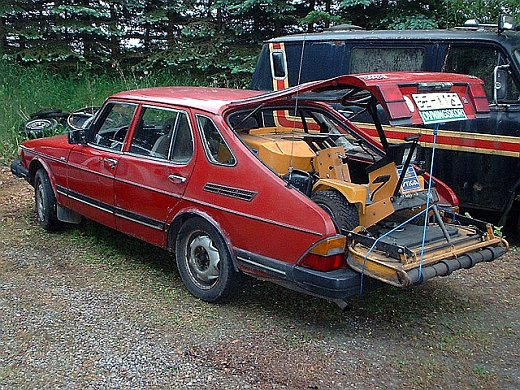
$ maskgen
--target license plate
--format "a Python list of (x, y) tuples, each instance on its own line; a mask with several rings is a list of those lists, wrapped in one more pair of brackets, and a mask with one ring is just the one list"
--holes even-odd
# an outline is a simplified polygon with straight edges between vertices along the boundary
[(419, 110), (419, 111), (423, 111), (443, 109), (459, 108), (463, 108), (463, 105), (457, 93), (424, 93), (422, 94), (412, 94), (412, 96)]
[(424, 93), (422, 94), (411, 94), (414, 101), (425, 124), (439, 123), (444, 122), (468, 119), (464, 111), (462, 102), (456, 93)]

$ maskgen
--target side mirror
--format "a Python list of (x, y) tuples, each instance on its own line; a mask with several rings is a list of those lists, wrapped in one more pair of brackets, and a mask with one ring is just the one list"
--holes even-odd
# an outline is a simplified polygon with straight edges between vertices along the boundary
[(500, 33), (506, 30), (513, 30), (514, 28), (514, 19), (512, 16), (503, 14), (499, 16), (498, 25), (498, 33)]
[(508, 75), (508, 71), (509, 65), (504, 65), (500, 66), (496, 66), (494, 70), (493, 81), (493, 102), (496, 106), (499, 101), (505, 100), (507, 95)]
[(68, 140), (69, 144), (86, 144), (86, 137), (85, 132), (82, 128), (77, 130), (73, 130), (68, 132)]

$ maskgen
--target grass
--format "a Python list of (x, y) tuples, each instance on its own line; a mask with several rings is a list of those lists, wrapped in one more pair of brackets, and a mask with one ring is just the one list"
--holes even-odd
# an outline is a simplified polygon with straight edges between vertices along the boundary
[[(450, 388), (460, 378), (460, 389), (500, 388), (500, 384), (513, 382), (498, 357), (502, 355), (501, 347), (515, 336), (514, 329), (507, 324), (483, 323), (482, 311), (490, 313), (476, 295), (470, 302), (468, 290), (460, 291), (456, 282), (448, 279), (434, 280), (422, 286), (405, 290), (386, 287), (349, 300), (352, 305), (351, 312), (342, 313), (332, 304), (320, 299), (293, 292), (272, 284), (247, 278), (242, 293), (226, 305), (210, 305), (191, 297), (184, 287), (175, 269), (173, 258), (164, 251), (90, 221), (51, 234), (40, 231), (33, 216), (26, 224), (31, 226), (32, 239), (45, 240), (47, 246), (62, 245), (67, 249), (63, 253), (71, 255), (68, 248), (74, 248), (74, 257), (63, 260), (71, 265), (63, 270), (104, 268), (96, 282), (103, 288), (114, 288), (124, 296), (146, 303), (145, 317), (166, 335), (179, 331), (198, 336), (215, 333), (215, 338), (205, 340), (217, 350), (209, 358), (228, 359), (230, 367), (240, 368), (251, 359), (251, 351), (242, 351), (242, 345), (252, 345), (251, 350), (276, 359), (278, 351), (254, 344), (260, 342), (293, 353), (316, 353), (318, 346), (328, 346), (328, 354), (319, 354), (326, 369), (331, 359), (343, 357), (344, 350), (368, 364), (361, 365), (356, 375), (370, 375), (378, 382), (374, 367), (389, 375), (390, 384), (404, 383), (406, 387), (419, 389)], [(199, 359), (205, 358), (206, 343), (202, 350), (195, 343), (191, 345)], [(374, 358), (374, 354), (383, 351), (385, 358)], [(0, 370), (0, 377), (10, 375)], [(62, 262), (59, 255), (54, 266)], [(33, 205), (27, 208), (33, 213)], [(222, 367), (221, 359), (216, 366)]]
[(189, 74), (177, 74), (174, 69), (166, 69), (157, 73), (138, 74), (117, 68), (109, 70), (105, 73), (97, 74), (85, 69), (78, 68), (75, 72), (64, 73), (41, 66), (26, 67), (19, 65), (0, 61), (0, 101), (4, 104), (0, 105), (0, 162), (6, 164), (15, 157), (18, 146), (23, 139), (19, 131), (21, 124), (28, 120), (31, 114), (43, 109), (56, 108), (66, 111), (74, 110), (88, 106), (99, 106), (110, 95), (118, 91), (164, 85), (203, 85), (207, 82), (199, 77), (195, 77)]

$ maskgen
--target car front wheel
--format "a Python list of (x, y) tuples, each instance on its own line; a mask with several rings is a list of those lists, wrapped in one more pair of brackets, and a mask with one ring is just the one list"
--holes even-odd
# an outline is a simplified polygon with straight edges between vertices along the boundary
[(38, 222), (43, 229), (50, 231), (56, 230), (60, 226), (60, 222), (57, 217), (57, 205), (56, 200), (48, 175), (44, 169), (39, 169), (36, 173), (34, 182), (35, 194), (35, 202)]
[(241, 275), (234, 267), (231, 255), (223, 238), (211, 224), (202, 218), (192, 218), (185, 222), (178, 233), (176, 245), (176, 260), (180, 275), (190, 293), (201, 300), (214, 303), (225, 301), (240, 287)]

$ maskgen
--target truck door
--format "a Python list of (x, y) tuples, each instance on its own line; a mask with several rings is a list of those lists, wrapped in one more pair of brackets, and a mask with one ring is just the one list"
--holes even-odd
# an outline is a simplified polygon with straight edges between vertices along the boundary
[(442, 128), (448, 132), (441, 132), (438, 153), (436, 160), (435, 174), (455, 190), (463, 206), (472, 208), (487, 209), (498, 211), (504, 211), (510, 199), (514, 185), (519, 180), (520, 164), (520, 132), (519, 128), (520, 112), (518, 81), (509, 67), (503, 68), (499, 100), (494, 101), (494, 71), (497, 66), (505, 66), (512, 63), (507, 54), (497, 45), (470, 42), (450, 45), (446, 48), (444, 66), (441, 71), (474, 75), (484, 80), (484, 87), (490, 105), (491, 113), (488, 118), (465, 122), (447, 124)]

